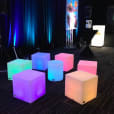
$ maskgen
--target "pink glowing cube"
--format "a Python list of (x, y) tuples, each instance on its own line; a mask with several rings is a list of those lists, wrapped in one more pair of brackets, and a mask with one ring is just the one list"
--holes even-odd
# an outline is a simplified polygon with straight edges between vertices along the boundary
[(32, 103), (33, 102), (44, 95), (45, 95), (46, 91), (45, 77), (45, 73), (37, 71), (31, 70), (26, 70), (20, 73), (15, 74), (13, 77), (13, 96), (18, 99), (22, 100), (28, 103)]
[(98, 77), (97, 75), (94, 75), (87, 72), (80, 71), (76, 71), (71, 73), (66, 74), (65, 81), (65, 96), (73, 100), (82, 105), (94, 99), (95, 97), (96, 99), (97, 93)]
[(97, 74), (97, 61), (90, 61), (84, 60), (80, 60), (77, 67), (77, 70), (88, 72), (93, 74)]
[(68, 71), (72, 69), (74, 64), (74, 55), (72, 54), (64, 53), (60, 53), (55, 55), (55, 60), (59, 60), (63, 61), (63, 67), (64, 71)]

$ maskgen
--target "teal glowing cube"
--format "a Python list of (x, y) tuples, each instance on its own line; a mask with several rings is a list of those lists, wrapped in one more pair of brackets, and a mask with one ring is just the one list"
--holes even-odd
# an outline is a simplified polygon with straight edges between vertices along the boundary
[(48, 64), (48, 80), (51, 81), (56, 81), (54, 82), (58, 81), (62, 81), (63, 79), (63, 62), (61, 61), (55, 60), (51, 60), (53, 61), (49, 61)]
[(25, 70), (32, 69), (32, 61), (31, 60), (17, 59), (12, 61), (11, 61), (7, 63), (8, 75), (8, 80), (12, 80), (13, 79), (13, 75), (21, 72)]

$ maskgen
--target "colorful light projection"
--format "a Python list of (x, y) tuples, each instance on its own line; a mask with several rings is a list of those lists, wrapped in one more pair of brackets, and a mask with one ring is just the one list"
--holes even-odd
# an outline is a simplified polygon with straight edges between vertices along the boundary
[(11, 36), (12, 32), (11, 29), (12, 31), (11, 27), (11, 23), (10, 22), (9, 33), (8, 44), (8, 48), (10, 46), (11, 42)]
[(10, 11), (9, 16), (10, 14), (9, 25), (9, 32), (8, 47), (11, 46), (9, 45), (16, 47), (20, 46), (21, 43), (22, 45), (22, 38), (24, 37), (23, 30), (23, 8), (24, 10), (23, 6), (24, 2), (23, 0), (10, 0), (9, 5), (10, 3)]
[(53, 5), (54, 1), (52, 0), (48, 0), (50, 1), (46, 1), (46, 23), (45, 21), (46, 25), (46, 33), (48, 40), (49, 45), (50, 44), (52, 40), (53, 31), (54, 19), (54, 15), (55, 13), (53, 9)]
[(52, 39), (52, 26), (51, 19), (49, 19), (47, 23), (47, 36), (49, 44), (51, 43)]
[(96, 98), (97, 94), (98, 78), (98, 77), (99, 76), (95, 75), (85, 72), (80, 71), (76, 71), (71, 73), (66, 74), (65, 79), (65, 96), (66, 96), (71, 99), (82, 105), (90, 101), (95, 98)]
[(66, 9), (66, 46), (73, 46), (73, 30), (75, 29), (76, 30), (76, 34), (77, 36), (78, 26), (78, 0), (67, 0)]
[(46, 91), (46, 84), (45, 73), (37, 71), (29, 70), (25, 70), (27, 71), (24, 71), (20, 73), (15, 74), (13, 77), (13, 96), (18, 99), (19, 99), (28, 103), (32, 103), (44, 95), (45, 95)]
[(14, 38), (14, 43), (13, 44), (15, 48), (16, 44), (17, 38), (16, 40), (17, 36), (16, 38), (17, 35), (15, 34), (17, 34), (15, 29)]
[(35, 40), (37, 27), (37, 20), (38, 22), (37, 17), (37, 10), (36, 10), (38, 6), (37, 5), (36, 0), (25, 0), (25, 35), (27, 39), (27, 41), (26, 41), (28, 45), (33, 46), (34, 48), (35, 44)]
[(21, 72), (28, 69), (32, 69), (32, 61), (30, 60), (17, 59), (12, 61), (11, 61), (7, 63), (8, 75), (8, 80), (12, 80), (14, 74)]
[(18, 0), (15, 0), (15, 7), (14, 16), (15, 14), (14, 21), (15, 19), (14, 24), (13, 32), (14, 30), (13, 35), (13, 45), (14, 47), (18, 45), (17, 42), (18, 44), (19, 35), (18, 37), (19, 24), (19, 12), (20, 6), (18, 4)]
[(61, 61), (56, 60), (52, 60), (48, 62), (48, 80), (51, 81), (56, 81), (54, 82), (58, 81), (62, 81), (63, 79), (63, 62)]
[(96, 76), (97, 72), (97, 61), (90, 61), (84, 60), (80, 60), (77, 67), (77, 70), (83, 71), (93, 74), (95, 74)]

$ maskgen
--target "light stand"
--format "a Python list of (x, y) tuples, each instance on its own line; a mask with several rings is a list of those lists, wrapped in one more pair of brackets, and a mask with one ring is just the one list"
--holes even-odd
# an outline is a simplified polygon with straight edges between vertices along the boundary
[(15, 47), (13, 47), (13, 50), (15, 54), (17, 60), (18, 59), (19, 59), (18, 55), (17, 55)]

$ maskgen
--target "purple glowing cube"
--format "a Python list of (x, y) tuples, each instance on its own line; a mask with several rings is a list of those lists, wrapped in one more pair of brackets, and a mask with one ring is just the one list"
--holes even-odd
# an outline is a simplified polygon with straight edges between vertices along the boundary
[(39, 98), (43, 96), (44, 94), (45, 96), (46, 90), (46, 86), (45, 77), (45, 73), (37, 71), (31, 70), (27, 70), (25, 71), (24, 71), (20, 73), (18, 73), (13, 76), (13, 96), (18, 99), (22, 100), (28, 103), (31, 103), (35, 101)]
[(32, 69), (40, 70), (44, 70), (42, 71), (47, 70), (48, 66), (48, 61), (50, 61), (50, 53), (45, 53), (39, 52), (37, 53), (36, 53), (31, 56), (32, 60)]

